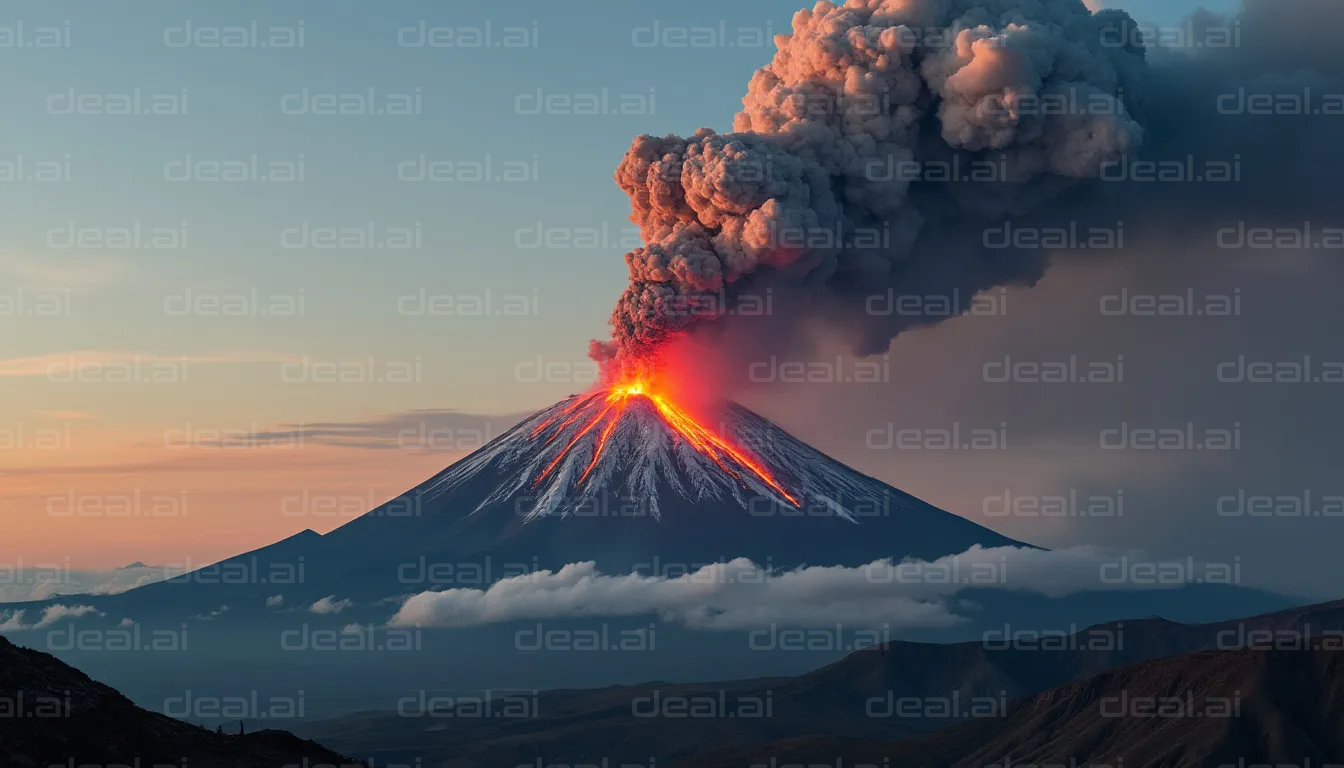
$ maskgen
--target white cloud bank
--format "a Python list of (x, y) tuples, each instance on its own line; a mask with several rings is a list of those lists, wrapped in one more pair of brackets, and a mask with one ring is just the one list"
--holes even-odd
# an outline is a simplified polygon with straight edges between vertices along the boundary
[(9, 613), (0, 613), (0, 633), (43, 629), (65, 619), (75, 619), (89, 613), (97, 613), (93, 606), (83, 605), (67, 606), (59, 604), (50, 606), (43, 610), (41, 617), (33, 624), (24, 624), (26, 610), (20, 610)]
[(1111, 554), (1089, 546), (1050, 551), (1018, 547), (977, 548), (929, 562), (880, 560), (861, 567), (805, 567), (785, 572), (768, 572), (745, 558), (705, 566), (679, 576), (633, 574), (612, 576), (598, 572), (593, 562), (570, 563), (557, 571), (542, 571), (501, 580), (484, 590), (458, 588), (420, 593), (408, 599), (388, 624), (392, 626), (465, 627), (519, 620), (657, 615), (668, 621), (705, 629), (745, 629), (767, 625), (816, 626), (839, 622), (864, 626), (946, 627), (966, 620), (955, 613), (955, 593), (968, 588), (1031, 592), (1055, 598), (1090, 590), (1173, 589), (1193, 582), (1218, 583), (1220, 573), (1234, 579), (1232, 567), (1184, 560), (1162, 562), (1144, 559), (1141, 553)]
[(57, 564), (44, 565), (35, 564), (30, 566), (0, 566), (0, 603), (35, 601), (71, 595), (103, 595), (116, 594), (179, 575), (181, 570), (164, 567), (136, 566), (110, 570), (73, 570)]

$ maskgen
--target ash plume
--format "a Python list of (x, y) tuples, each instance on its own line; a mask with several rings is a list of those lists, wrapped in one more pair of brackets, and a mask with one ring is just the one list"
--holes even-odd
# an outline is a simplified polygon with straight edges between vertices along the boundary
[[(1025, 213), (1139, 147), (1144, 136), (1139, 99), (1144, 91), (1145, 50), (1133, 45), (1107, 45), (1103, 30), (1124, 41), (1134, 22), (1121, 10), (1090, 11), (1081, 0), (852, 0), (841, 7), (825, 1), (794, 14), (792, 35), (777, 35), (774, 59), (754, 74), (731, 134), (703, 128), (690, 137), (636, 137), (615, 173), (646, 245), (625, 255), (631, 278), (611, 317), (612, 340), (593, 343), (589, 353), (610, 366), (646, 361), (670, 341), (724, 326), (736, 297), (766, 284), (797, 306), (760, 324), (767, 335), (790, 337), (798, 321), (819, 319), (840, 330), (857, 353), (882, 352), (898, 332), (936, 317), (876, 315), (865, 311), (866, 298), (893, 288), (900, 294), (960, 291), (967, 296), (997, 285), (1034, 282), (1044, 271), (1044, 256), (981, 248), (981, 229), (968, 233), (960, 214), (999, 215)], [(924, 163), (953, 161), (966, 168), (982, 163), (999, 175), (994, 184), (952, 181), (932, 189), (918, 183)]]

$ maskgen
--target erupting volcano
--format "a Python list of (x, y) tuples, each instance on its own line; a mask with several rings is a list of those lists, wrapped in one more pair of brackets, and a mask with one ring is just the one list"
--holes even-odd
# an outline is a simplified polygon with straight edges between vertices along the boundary
[(558, 413), (545, 419), (532, 430), (531, 437), (546, 435), (546, 441), (551, 442), (568, 433), (565, 428), (579, 421), (583, 425), (565, 444), (562, 450), (534, 481), (534, 485), (540, 485), (570, 453), (571, 448), (600, 425), (604, 425), (592, 451), (592, 457), (577, 482), (582, 484), (599, 464), (613, 433), (631, 408), (643, 402), (649, 403), (665, 424), (690, 447), (707, 457), (724, 472), (740, 481), (744, 473), (763, 484), (789, 504), (798, 507), (798, 500), (786, 491), (760, 461), (718, 436), (673, 402), (670, 397), (657, 391), (650, 380), (638, 378), (601, 391), (577, 398)]
[[(730, 134), (703, 127), (690, 136), (635, 137), (615, 172), (643, 244), (624, 254), (629, 280), (610, 317), (610, 339), (591, 341), (588, 354), (602, 366), (605, 388), (572, 398), (530, 419), (519, 438), (492, 445), (448, 471), (430, 490), (454, 489), (484, 466), (503, 459), (503, 482), (477, 509), (509, 499), (528, 507), (528, 516), (566, 514), (614, 492), (657, 513), (660, 483), (689, 499), (759, 497), (798, 511), (815, 503), (847, 517), (872, 494), (829, 461), (789, 437), (787, 451), (763, 438), (783, 433), (754, 415), (730, 405), (720, 429), (688, 409), (658, 368), (669, 347), (687, 339), (716, 346), (730, 328), (750, 339), (749, 348), (808, 348), (817, 329), (861, 356), (885, 351), (895, 335), (955, 313), (871, 312), (874, 295), (970, 296), (995, 286), (1032, 283), (1044, 274), (1043, 254), (989, 248), (979, 234), (985, 222), (1047, 202), (1141, 146), (1144, 130), (1138, 110), (1146, 64), (1143, 46), (1107, 46), (1103, 30), (1127, 31), (1134, 21), (1120, 10), (1093, 13), (1078, 0), (851, 1), (840, 6), (826, 1), (794, 14), (791, 33), (774, 37), (776, 53), (751, 79)], [(887, 162), (995, 162), (1003, 177), (972, 192), (958, 186), (914, 184), (908, 177), (880, 173)], [(1083, 113), (1027, 110), (1020, 105), (1066, 93), (1085, 93), (1094, 107)], [(789, 297), (790, 311), (737, 311), (763, 287)], [(937, 33), (929, 46), (910, 34), (915, 28)], [(819, 470), (795, 459), (812, 453)]]
[[(1008, 539), (933, 507), (837, 462), (731, 400), (707, 407), (675, 377), (639, 373), (568, 398), (529, 417), (491, 443), (449, 467), (412, 493), (427, 509), (451, 509), (477, 534), (511, 539), (548, 521), (570, 520), (580, 529), (595, 530), (588, 523), (602, 525), (604, 538), (625, 539), (620, 548), (640, 553), (639, 539), (648, 537), (652, 556), (685, 532), (693, 539), (714, 531), (710, 539), (693, 543), (696, 550), (742, 537), (743, 541), (720, 555), (734, 556), (757, 546), (786, 554), (778, 535), (794, 536), (819, 525), (845, 539), (860, 528), (897, 526), (901, 532), (898, 538), (868, 540), (874, 554), (899, 556), (908, 553), (961, 551), (972, 544), (1008, 543)], [(925, 545), (946, 537), (960, 549)], [(812, 548), (805, 536), (797, 540), (799, 552)]]
[[(699, 395), (724, 395), (706, 381), (686, 393), (685, 366), (668, 365), (669, 349), (686, 341), (710, 352), (693, 360), (728, 380), (734, 349), (809, 355), (816, 344), (843, 344), (859, 357), (886, 351), (895, 335), (963, 312), (873, 312), (873, 297), (969, 297), (1000, 285), (1030, 285), (1044, 275), (1049, 249), (998, 249), (984, 244), (984, 227), (1049, 204), (1141, 147), (1146, 54), (1142, 45), (1107, 46), (1109, 36), (1130, 41), (1135, 22), (1121, 10), (1090, 11), (1080, 0), (852, 0), (841, 5), (823, 1), (793, 15), (792, 32), (774, 37), (776, 53), (751, 79), (730, 133), (701, 128), (689, 136), (637, 136), (615, 170), (643, 244), (624, 254), (629, 280), (611, 313), (609, 338), (591, 342), (589, 353), (602, 369), (604, 385), (546, 408), (396, 500), (322, 538), (333, 551), (407, 553), (455, 563), (512, 558), (554, 568), (590, 559), (606, 572), (626, 572), (659, 558), (684, 564), (739, 557), (791, 567), (805, 563), (860, 565), (885, 557), (937, 558), (972, 547), (1020, 544), (852, 470), (733, 402), (703, 409)], [(992, 163), (997, 184), (929, 183), (882, 170), (892, 165), (979, 164)], [(1026, 108), (1063, 98), (1086, 100), (1087, 111)], [(789, 309), (750, 309), (763, 290)], [(394, 573), (406, 560), (386, 561)]]
[(716, 425), (692, 413), (669, 393), (659, 389), (651, 377), (637, 377), (571, 397), (533, 416), (500, 440), (450, 468), (434, 490), (447, 490), (480, 469), (480, 462), (504, 458), (507, 478), (480, 506), (523, 492), (529, 504), (525, 517), (575, 513), (596, 502), (610, 504), (612, 496), (632, 514), (660, 515), (659, 496), (669, 488), (686, 499), (733, 498), (745, 505), (748, 496), (796, 510), (808, 499), (842, 511), (843, 492), (823, 492), (808, 480), (808, 461), (779, 450), (779, 435), (764, 420), (733, 404), (725, 405)]
[(569, 397), (522, 420), (505, 433), (395, 500), (322, 537), (322, 549), (350, 553), (350, 567), (367, 575), (377, 557), (389, 557), (388, 573), (423, 555), (429, 563), (527, 563), (533, 568), (561, 568), (567, 563), (593, 561), (606, 573), (624, 573), (656, 563), (709, 563), (743, 556), (779, 568), (805, 564), (862, 565), (884, 557), (930, 559), (980, 546), (1019, 545), (1015, 541), (858, 472), (806, 444), (767, 419), (728, 399), (706, 404), (692, 385), (674, 370), (618, 380)]

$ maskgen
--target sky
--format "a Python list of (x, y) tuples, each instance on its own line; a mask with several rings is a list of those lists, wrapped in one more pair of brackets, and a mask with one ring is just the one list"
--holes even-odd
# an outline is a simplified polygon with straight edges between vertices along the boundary
[[(1, 563), (68, 563), (81, 568), (209, 562), (309, 528), (325, 532), (413, 485), (508, 427), (514, 418), (588, 386), (587, 340), (605, 337), (607, 317), (627, 278), (621, 256), (637, 242), (612, 172), (634, 135), (729, 129), (751, 73), (770, 58), (769, 35), (787, 30), (795, 0), (734, 4), (689, 0), (674, 5), (602, 2), (585, 11), (550, 2), (356, 4), (335, 14), (323, 3), (140, 3), (130, 7), (51, 2), (10, 4), (0, 20), (0, 37), (55, 35), (57, 47), (0, 47), (7, 70), (0, 124), (0, 483)], [(1120, 458), (1079, 450), (1069, 430), (1025, 429), (1026, 443), (1009, 454), (986, 456), (930, 451), (896, 455), (864, 445), (873, 426), (923, 419), (999, 424), (1028, 413), (1047, 426), (1062, 401), (1051, 391), (971, 388), (965, 375), (1032, 338), (1030, 354), (1073, 354), (1070, 318), (1115, 282), (1066, 258), (1038, 287), (1010, 290), (1008, 319), (967, 318), (900, 337), (888, 352), (898, 386), (876, 392), (799, 401), (797, 387), (757, 387), (742, 396), (764, 414), (857, 468), (1005, 533), (1048, 546), (1114, 542), (1170, 555), (1227, 556), (1266, 536), (1261, 528), (1209, 529), (1181, 515), (1190, 490), (1176, 480), (1215, 471), (1200, 457)], [(1128, 489), (1129, 521), (1043, 520), (985, 515), (995, 494), (1110, 493)], [(709, 48), (648, 47), (654, 28), (722, 27), (724, 44)], [(1176, 24), (1197, 6), (1186, 0), (1113, 2), (1150, 24)], [(1257, 578), (1289, 591), (1323, 589), (1310, 577), (1285, 573), (1296, 545), (1289, 543)], [(1171, 349), (1205, 350), (1207, 337), (1194, 324), (1169, 336)], [(563, 105), (592, 97), (611, 105), (610, 114), (567, 114)], [(1150, 338), (1154, 328), (1118, 332), (1114, 350)], [(1176, 398), (1206, 402), (1202, 389), (1169, 383)], [(211, 47), (241, 26), (248, 47)], [(1315, 529), (1283, 536), (1291, 542), (1321, 539)], [(494, 47), (464, 47), (488, 29)], [(1289, 306), (1297, 283), (1285, 280), (1279, 299)], [(142, 114), (113, 114), (125, 102), (139, 103)], [(241, 167), (242, 180), (215, 180)]]

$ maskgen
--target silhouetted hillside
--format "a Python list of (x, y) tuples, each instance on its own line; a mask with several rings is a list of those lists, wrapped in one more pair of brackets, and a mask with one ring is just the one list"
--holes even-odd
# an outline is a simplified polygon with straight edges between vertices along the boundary
[(46, 768), (53, 765), (82, 765), (189, 766), (193, 768), (283, 768), (307, 762), (346, 765), (355, 762), (284, 731), (264, 730), (242, 736), (220, 734), (137, 707), (126, 697), (49, 655), (17, 646), (0, 636), (0, 764), (8, 768)]

